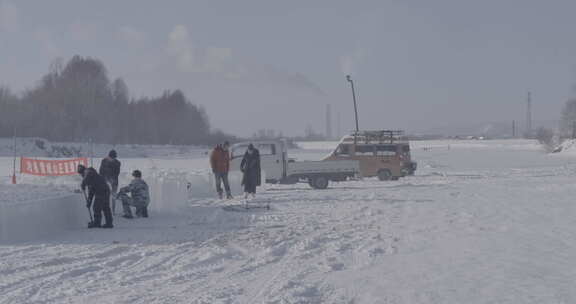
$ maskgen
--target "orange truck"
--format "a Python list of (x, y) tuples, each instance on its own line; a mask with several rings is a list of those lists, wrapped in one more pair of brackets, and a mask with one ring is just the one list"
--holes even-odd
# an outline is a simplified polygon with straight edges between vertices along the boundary
[(404, 132), (400, 130), (381, 130), (377, 131), (362, 131), (353, 133), (343, 137), (333, 152), (323, 160), (329, 161), (338, 160), (355, 160), (359, 161), (360, 169), (360, 176), (365, 177), (371, 177), (376, 176), (381, 180), (395, 180), (408, 175), (413, 175), (417, 167), (417, 163), (411, 160), (410, 146), (409, 142), (404, 136)]

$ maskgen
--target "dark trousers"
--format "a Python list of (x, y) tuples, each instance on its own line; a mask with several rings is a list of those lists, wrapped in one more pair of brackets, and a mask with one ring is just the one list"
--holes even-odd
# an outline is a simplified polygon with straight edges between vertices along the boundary
[(243, 180), (242, 184), (244, 187), (244, 192), (252, 194), (256, 194), (257, 181), (258, 175), (257, 177), (256, 172), (249, 171), (245, 171), (243, 176)]
[(112, 225), (113, 220), (112, 219), (112, 215), (110, 207), (110, 198), (109, 194), (102, 196), (95, 196), (93, 205), (94, 219), (94, 226), (100, 226), (102, 219), (102, 213), (105, 218), (106, 225)]
[(144, 204), (140, 202), (136, 202), (133, 198), (129, 196), (125, 193), (121, 193), (118, 195), (122, 202), (125, 217), (126, 216), (132, 217), (132, 212), (130, 207), (135, 207), (136, 209), (136, 216), (139, 217), (148, 217), (147, 209), (147, 205)]
[(118, 179), (111, 178), (107, 178), (106, 181), (110, 188), (111, 189), (110, 196), (112, 210), (115, 215), (116, 212), (116, 197), (118, 190)]
[(231, 195), (231, 193), (228, 178), (228, 172), (214, 172), (216, 185), (216, 190), (220, 196), (223, 192), (223, 190), (221, 186), (222, 182), (224, 184), (224, 188), (226, 192), (227, 195)]

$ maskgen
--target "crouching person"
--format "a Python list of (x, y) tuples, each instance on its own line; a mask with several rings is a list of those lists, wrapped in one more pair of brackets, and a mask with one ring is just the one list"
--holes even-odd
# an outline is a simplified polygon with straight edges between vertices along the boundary
[[(87, 206), (89, 209), (93, 205), (94, 218), (93, 222), (89, 223), (88, 228), (113, 228), (112, 217), (110, 206), (110, 189), (104, 178), (98, 174), (94, 168), (87, 168), (79, 166), (78, 171), (79, 174), (84, 177), (81, 186), (81, 187), (84, 192), (87, 186), (89, 192), (87, 200)], [(102, 214), (104, 214), (105, 220), (105, 225), (101, 226)]]
[[(134, 178), (128, 186), (123, 187), (119, 190), (118, 197), (122, 202), (124, 213), (123, 217), (129, 219), (133, 218), (132, 212), (130, 207), (136, 207), (136, 217), (148, 217), (147, 207), (148, 207), (150, 200), (149, 189), (147, 184), (142, 178), (141, 170), (134, 170), (132, 174)], [(130, 193), (130, 196), (127, 194)]]

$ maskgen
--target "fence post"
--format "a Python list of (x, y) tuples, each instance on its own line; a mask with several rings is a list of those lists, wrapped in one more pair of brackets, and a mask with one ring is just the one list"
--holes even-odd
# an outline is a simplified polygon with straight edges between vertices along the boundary
[(13, 144), (13, 171), (12, 180), (12, 184), (16, 184), (16, 160), (17, 156), (16, 139), (16, 132), (14, 127)]

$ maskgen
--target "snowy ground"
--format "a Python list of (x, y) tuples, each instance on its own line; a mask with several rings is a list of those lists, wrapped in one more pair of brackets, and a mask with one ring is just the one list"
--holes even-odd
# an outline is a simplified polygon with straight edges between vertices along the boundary
[[(419, 165), (417, 176), (384, 183), (372, 179), (334, 184), (327, 190), (312, 190), (307, 185), (273, 186), (259, 195), (261, 201), (271, 201), (272, 210), (252, 209), (241, 212), (223, 211), (222, 206), (240, 201), (224, 202), (212, 199), (191, 201), (187, 210), (178, 215), (152, 214), (150, 219), (130, 221), (119, 218), (113, 230), (76, 230), (48, 239), (0, 245), (0, 303), (576, 303), (576, 203), (576, 159), (566, 155), (545, 155), (533, 141), (509, 141), (430, 141), (413, 143), (413, 156)], [(150, 160), (127, 160), (125, 165), (198, 170), (206, 167), (205, 158), (190, 161)], [(312, 145), (296, 153), (303, 158), (322, 157), (334, 143)], [(0, 159), (0, 169), (7, 167), (8, 159)]]
[(40, 198), (45, 198), (58, 197), (70, 193), (69, 188), (62, 186), (47, 186), (28, 184), (30, 185), (18, 185), (0, 184), (0, 192), (2, 195), (0, 198), (0, 203), (15, 203), (29, 201), (34, 200)]

